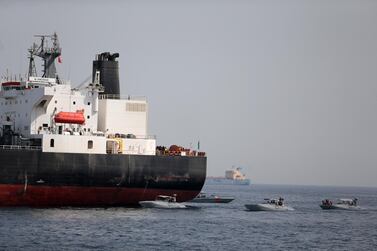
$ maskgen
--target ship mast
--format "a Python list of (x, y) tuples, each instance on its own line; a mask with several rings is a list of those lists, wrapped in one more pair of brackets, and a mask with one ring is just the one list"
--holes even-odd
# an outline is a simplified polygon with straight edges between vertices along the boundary
[[(58, 37), (56, 33), (52, 35), (34, 35), (41, 38), (41, 42), (39, 47), (35, 42), (29, 51), (30, 54), (29, 59), (29, 71), (28, 76), (36, 76), (36, 71), (34, 61), (34, 56), (37, 56), (43, 59), (43, 73), (42, 77), (49, 78), (56, 78), (57, 74), (55, 64), (55, 59), (61, 55), (61, 49), (59, 45)], [(52, 42), (52, 47), (48, 47), (47, 43), (46, 38), (50, 38)]]
[(37, 48), (36, 44), (34, 43), (32, 47), (28, 50), (29, 54), (29, 64), (28, 77), (33, 76), (37, 77), (36, 66), (35, 68), (34, 54)]

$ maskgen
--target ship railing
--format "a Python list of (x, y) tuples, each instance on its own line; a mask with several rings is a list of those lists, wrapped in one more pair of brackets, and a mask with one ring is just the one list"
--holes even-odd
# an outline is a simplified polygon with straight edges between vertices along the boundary
[(136, 139), (156, 139), (157, 138), (156, 135), (135, 135), (136, 137)]
[(101, 94), (100, 96), (99, 94), (99, 99), (122, 99), (140, 101), (146, 101), (146, 97), (144, 96), (132, 96), (128, 95), (112, 94)]
[(40, 150), (43, 148), (40, 146), (29, 146), (13, 145), (0, 145), (0, 149), (9, 150)]
[(142, 135), (126, 134), (121, 134), (115, 133), (117, 134), (107, 134), (106, 137), (109, 138), (116, 138), (133, 139), (143, 139), (147, 140), (149, 139), (153, 139), (155, 140), (157, 138), (156, 135)]

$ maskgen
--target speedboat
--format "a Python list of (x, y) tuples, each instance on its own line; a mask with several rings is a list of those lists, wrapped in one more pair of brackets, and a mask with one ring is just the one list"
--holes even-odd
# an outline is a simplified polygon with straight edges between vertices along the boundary
[(197, 197), (190, 201), (190, 202), (199, 203), (228, 203), (234, 200), (234, 197), (230, 197), (213, 195), (209, 195), (209, 196), (202, 192), (198, 194)]
[(322, 209), (327, 210), (333, 209), (346, 210), (357, 210), (362, 208), (357, 205), (358, 199), (356, 198), (352, 199), (338, 199), (340, 200), (336, 203), (333, 203), (331, 200), (327, 199), (323, 200), (321, 205), (320, 206)]
[(152, 208), (171, 209), (184, 209), (188, 208), (186, 205), (179, 203), (176, 201), (176, 196), (170, 196), (162, 195), (158, 195), (155, 200), (151, 201), (140, 201), (139, 203), (142, 207), (147, 208)]
[(265, 201), (264, 203), (256, 204), (246, 204), (245, 207), (250, 211), (291, 211), (295, 210), (291, 207), (284, 205), (284, 199), (280, 197), (279, 199), (265, 199)]

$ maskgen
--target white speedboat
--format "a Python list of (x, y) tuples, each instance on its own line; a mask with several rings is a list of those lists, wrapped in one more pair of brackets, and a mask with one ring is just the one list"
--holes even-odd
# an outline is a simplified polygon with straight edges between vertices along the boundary
[(327, 210), (335, 209), (344, 210), (358, 210), (362, 208), (358, 206), (358, 199), (356, 198), (352, 199), (338, 199), (340, 200), (336, 203), (331, 202), (333, 201), (327, 199), (323, 200), (321, 205), (320, 206), (322, 209)]
[(192, 200), (189, 202), (198, 203), (228, 203), (234, 200), (234, 197), (226, 196), (209, 195), (205, 195), (207, 194), (201, 192)]
[(265, 201), (264, 203), (256, 204), (246, 204), (245, 207), (250, 211), (291, 211), (295, 210), (291, 207), (284, 205), (284, 199), (282, 198), (278, 198), (280, 199), (265, 199)]
[(139, 203), (142, 207), (147, 208), (152, 208), (171, 209), (184, 209), (188, 208), (186, 205), (179, 203), (176, 201), (176, 197), (174, 196), (158, 195), (155, 200), (151, 201), (140, 201)]

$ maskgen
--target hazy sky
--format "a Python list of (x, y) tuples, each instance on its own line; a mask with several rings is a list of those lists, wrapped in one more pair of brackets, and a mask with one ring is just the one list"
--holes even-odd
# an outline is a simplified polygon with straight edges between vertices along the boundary
[(104, 51), (119, 52), (121, 87), (122, 94), (147, 96), (150, 104), (149, 130), (157, 136), (158, 144), (196, 145), (199, 138), (202, 150), (208, 152), (208, 175), (221, 175), (233, 165), (243, 167), (246, 174), (256, 183), (348, 185), (377, 186), (377, 1), (317, 0), (262, 1), (244, 0), (191, 0), (79, 1), (0, 1), (0, 74), (5, 73), (7, 69), (14, 74), (27, 72), (27, 50), (34, 40), (33, 35), (57, 32), (61, 43), (63, 64), (57, 66), (61, 76), (77, 85), (91, 75), (91, 65), (95, 54)]

